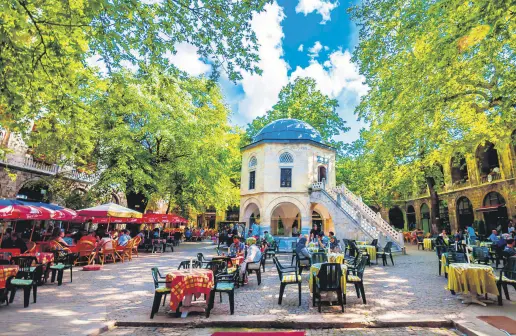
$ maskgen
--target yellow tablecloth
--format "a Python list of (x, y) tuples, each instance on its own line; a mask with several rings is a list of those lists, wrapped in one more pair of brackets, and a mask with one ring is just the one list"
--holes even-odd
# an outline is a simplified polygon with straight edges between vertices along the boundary
[[(310, 269), (309, 284), (310, 292), (313, 293), (313, 284), (314, 278), (317, 279), (317, 275), (320, 269), (322, 264), (321, 263), (317, 263), (312, 265)], [(341, 285), (342, 293), (346, 295), (346, 284), (347, 266), (344, 264), (342, 264), (341, 267), (343, 275), (342, 274), (341, 281)]]
[(359, 246), (367, 245), (370, 244), (366, 241), (356, 241), (356, 244)]
[(480, 242), (480, 247), (491, 247), (492, 243), (493, 242)]
[(344, 261), (344, 254), (340, 253), (329, 253), (328, 256), (328, 261), (332, 263), (338, 263), (342, 264)]
[(498, 296), (499, 294), (496, 284), (496, 279), (491, 266), (475, 264), (456, 263), (458, 264), (452, 264), (448, 266), (448, 290), (452, 290), (459, 293), (483, 295), (487, 293)]
[(362, 245), (364, 246), (359, 246), (360, 249), (366, 250), (370, 257), (370, 260), (376, 260), (376, 247), (371, 245)]
[(448, 272), (448, 268), (447, 263), (446, 253), (443, 253), (441, 257), (441, 272), (442, 274), (446, 274)]
[(430, 238), (425, 238), (423, 241), (423, 243), (424, 249), (429, 250), (433, 249), (432, 248), (432, 239)]

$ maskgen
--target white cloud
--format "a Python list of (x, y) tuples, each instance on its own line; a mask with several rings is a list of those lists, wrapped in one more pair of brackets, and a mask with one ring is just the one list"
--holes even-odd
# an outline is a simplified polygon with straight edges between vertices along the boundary
[(244, 97), (238, 104), (238, 112), (245, 120), (250, 121), (256, 117), (265, 114), (277, 101), (278, 95), (282, 87), (288, 83), (288, 77), (287, 73), (288, 65), (283, 58), (282, 40), (284, 35), (281, 25), (282, 21), (285, 17), (283, 10), (276, 2), (265, 5), (265, 11), (254, 16), (251, 22), (251, 26), (257, 37), (260, 46), (258, 52), (260, 59), (258, 65), (263, 72), (261, 76), (257, 74), (242, 73), (243, 79), (238, 83), (242, 85), (244, 93)]
[(300, 52), (302, 52), (304, 50), (304, 46), (302, 43), (298, 48), (297, 50)]
[(319, 90), (330, 97), (338, 100), (339, 104), (338, 113), (348, 124), (351, 128), (350, 132), (335, 137), (339, 140), (347, 142), (351, 142), (359, 137), (359, 130), (367, 125), (357, 120), (354, 114), (354, 109), (359, 103), (361, 97), (367, 93), (368, 87), (364, 84), (365, 78), (359, 74), (358, 67), (352, 62), (350, 51), (346, 51), (338, 50), (331, 53), (328, 60), (324, 61), (322, 64), (316, 60), (312, 59), (306, 68), (297, 67), (291, 75), (289, 80), (292, 81), (298, 77), (310, 77), (315, 79)]
[[(308, 49), (308, 53), (309, 57), (313, 59), (317, 57), (318, 57), (320, 52), (323, 48), (322, 44), (318, 41), (316, 41), (313, 47), (312, 47)], [(326, 51), (328, 47), (324, 47)]]
[(339, 2), (336, 0), (335, 1), (329, 0), (299, 0), (299, 2), (295, 9), (297, 13), (303, 13), (305, 16), (315, 11), (322, 16), (322, 21), (319, 23), (324, 24), (331, 19), (330, 15), (332, 10), (339, 6)]
[(181, 70), (187, 73), (192, 76), (197, 76), (201, 75), (206, 74), (211, 70), (211, 66), (202, 61), (197, 53), (198, 48), (195, 46), (185, 42), (175, 45), (177, 53), (175, 55), (169, 52), (165, 55), (169, 60), (173, 64)]

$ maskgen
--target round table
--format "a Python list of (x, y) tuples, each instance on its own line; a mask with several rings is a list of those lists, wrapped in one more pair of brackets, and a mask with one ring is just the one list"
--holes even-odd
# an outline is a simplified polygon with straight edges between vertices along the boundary
[(1, 289), (5, 288), (7, 279), (12, 276), (16, 276), (16, 275), (18, 271), (18, 266), (16, 265), (0, 265), (0, 289)]
[(180, 302), (186, 297), (185, 302), (181, 311), (186, 312), (191, 311), (190, 308), (191, 296), (194, 295), (198, 297), (202, 294), (209, 296), (210, 292), (214, 285), (213, 278), (213, 273), (210, 269), (192, 268), (194, 269), (183, 270), (173, 270), (166, 275), (166, 286), (171, 289), (170, 296), (170, 310), (175, 311), (178, 307)]
[(331, 253), (327, 254), (328, 258), (328, 262), (333, 263), (338, 263), (343, 264), (344, 262), (344, 254), (342, 253)]
[(369, 255), (371, 261), (372, 260), (376, 260), (376, 246), (370, 245), (362, 245), (357, 247), (361, 248), (359, 249), (366, 250)]
[(480, 295), (491, 294), (497, 296), (500, 294), (496, 285), (496, 277), (491, 266), (477, 264), (463, 263), (455, 263), (448, 266), (448, 289), (453, 293), (460, 293), (472, 295), (474, 303), (478, 303), (482, 304), (480, 301), (476, 300), (476, 295)]

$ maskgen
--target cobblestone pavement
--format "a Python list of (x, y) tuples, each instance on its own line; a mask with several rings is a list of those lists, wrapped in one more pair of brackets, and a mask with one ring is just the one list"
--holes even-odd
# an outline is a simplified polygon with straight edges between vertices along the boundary
[[(365, 273), (366, 306), (357, 297), (354, 287), (348, 286), (346, 311), (342, 314), (337, 306), (325, 306), (322, 314), (312, 308), (308, 285), (308, 272), (303, 272), (302, 305), (298, 306), (297, 287), (287, 286), (282, 305), (278, 305), (279, 279), (271, 261), (267, 262), (266, 272), (262, 274), (262, 284), (258, 287), (254, 273), (250, 278), (249, 285), (236, 290), (235, 301), (235, 316), (230, 317), (228, 299), (224, 294), (222, 303), (217, 299), (210, 318), (247, 318), (285, 320), (361, 321), (365, 322), (377, 319), (395, 320), (444, 318), (452, 319), (467, 307), (445, 290), (446, 279), (437, 275), (438, 262), (435, 252), (422, 252), (409, 246), (407, 255), (395, 255), (395, 266), (368, 266)], [(105, 265), (100, 272), (83, 272), (79, 267), (74, 269), (73, 284), (69, 284), (69, 272), (65, 273), (63, 285), (47, 284), (38, 288), (38, 302), (23, 309), (22, 294), (17, 293), (14, 303), (8, 306), (0, 306), (0, 321), (14, 321), (0, 327), (0, 335), (34, 335), (51, 329), (54, 335), (87, 334), (104, 326), (108, 321), (147, 322), (165, 322), (178, 321), (166, 313), (168, 307), (162, 307), (153, 320), (149, 319), (153, 296), (153, 286), (150, 268), (156, 266), (164, 273), (169, 269), (175, 269), (180, 261), (193, 257), (200, 251), (207, 256), (213, 253), (212, 244), (207, 243), (183, 243), (174, 253), (156, 254), (144, 254), (130, 262)], [(194, 314), (185, 321), (204, 321), (204, 316)], [(288, 264), (291, 258), (285, 255), (281, 260)]]
[[(339, 335), (360, 336), (372, 336), (376, 335), (389, 336), (411, 335), (426, 336), (438, 336), (461, 335), (452, 330), (441, 328), (427, 328), (409, 327), (407, 328), (397, 328), (357, 329), (353, 328), (339, 329), (310, 329), (305, 331), (305, 336), (335, 336)], [(223, 330), (210, 328), (202, 329), (182, 329), (160, 328), (148, 328), (117, 328), (105, 334), (107, 336), (125, 336), (129, 335), (152, 336), (162, 335), (171, 336), (211, 336), (214, 332)], [(226, 329), (222, 331), (236, 332), (241, 331), (258, 331), (262, 332), (271, 331), (294, 331), (277, 329), (272, 330), (262, 329)]]

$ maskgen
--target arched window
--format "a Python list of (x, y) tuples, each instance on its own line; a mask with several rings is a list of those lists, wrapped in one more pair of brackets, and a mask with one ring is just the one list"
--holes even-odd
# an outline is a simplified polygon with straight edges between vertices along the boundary
[(249, 168), (255, 168), (257, 165), (257, 160), (255, 156), (252, 156), (249, 161)]
[(286, 152), (280, 155), (279, 160), (280, 163), (293, 163), (294, 161), (293, 157), (290, 153)]
[(459, 227), (460, 229), (464, 229), (467, 225), (472, 225), (474, 221), (474, 217), (472, 204), (468, 198), (463, 196), (457, 200), (457, 215)]
[(494, 144), (490, 142), (486, 141), (485, 145), (479, 145), (477, 149), (476, 156), (478, 164), (478, 168), (480, 173), (482, 183), (491, 182), (491, 181), (500, 179), (500, 172), (498, 154)]
[(465, 183), (467, 182), (469, 178), (468, 173), (468, 169), (465, 157), (461, 154), (457, 154), (452, 157), (451, 162), (451, 171), (452, 183), (456, 185)]
[(485, 225), (487, 229), (486, 234), (489, 234), (490, 231), (494, 229), (500, 229), (501, 227), (502, 232), (507, 232), (508, 226), (508, 214), (505, 200), (503, 196), (497, 192), (493, 191), (486, 195), (483, 201), (483, 206), (480, 210), (483, 212)]

